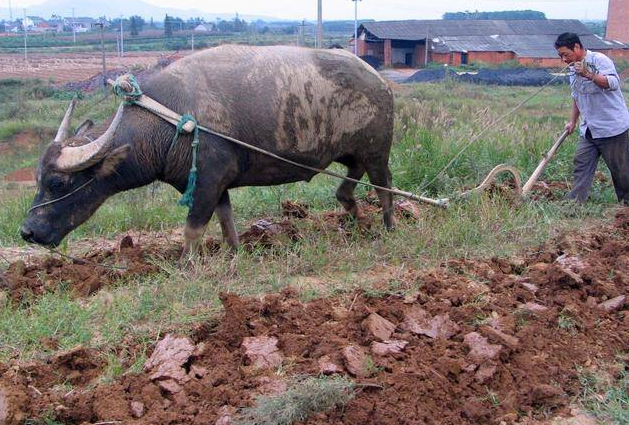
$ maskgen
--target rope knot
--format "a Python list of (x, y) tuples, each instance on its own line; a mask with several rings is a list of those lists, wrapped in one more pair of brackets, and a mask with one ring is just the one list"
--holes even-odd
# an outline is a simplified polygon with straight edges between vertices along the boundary
[(138, 100), (143, 94), (135, 77), (131, 74), (125, 74), (120, 76), (113, 82), (112, 86), (113, 93), (117, 96), (122, 98), (127, 105), (132, 104)]

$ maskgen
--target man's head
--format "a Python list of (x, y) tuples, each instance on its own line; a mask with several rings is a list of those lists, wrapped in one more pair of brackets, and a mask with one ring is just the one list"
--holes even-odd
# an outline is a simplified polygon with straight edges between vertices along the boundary
[(568, 64), (582, 60), (586, 55), (586, 50), (583, 46), (577, 34), (573, 33), (564, 33), (559, 35), (554, 45), (559, 55), (564, 62)]

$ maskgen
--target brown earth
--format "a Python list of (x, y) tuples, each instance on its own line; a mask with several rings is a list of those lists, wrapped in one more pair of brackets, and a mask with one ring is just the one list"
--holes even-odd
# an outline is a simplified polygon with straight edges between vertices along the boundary
[(36, 186), (36, 168), (24, 168), (12, 172), (7, 174), (2, 177), (3, 182), (10, 184), (16, 184), (22, 186)]
[(0, 155), (7, 156), (12, 156), (22, 154), (26, 151), (31, 151), (41, 146), (44, 136), (31, 130), (26, 130), (13, 136), (8, 140), (0, 140)]
[[(360, 293), (302, 303), (291, 289), (259, 299), (246, 299), (228, 294), (220, 295), (225, 311), (221, 320), (198, 325), (189, 337), (166, 336), (158, 345), (142, 373), (124, 376), (111, 385), (97, 380), (104, 367), (95, 354), (82, 346), (44, 362), (25, 363), (15, 360), (0, 367), (0, 412), (8, 425), (51, 412), (63, 423), (186, 424), (229, 423), (229, 411), (250, 405), (257, 394), (283, 392), (286, 376), (341, 372), (364, 384), (345, 408), (315, 415), (306, 424), (473, 424), (528, 423), (574, 412), (570, 407), (580, 393), (578, 367), (618, 378), (624, 367), (618, 365), (629, 344), (629, 312), (626, 297), (629, 286), (629, 209), (619, 210), (613, 223), (559, 237), (515, 259), (451, 260), (434, 269), (407, 270), (402, 278), (407, 286), (419, 288), (415, 293), (370, 297)], [(367, 272), (374, 279), (374, 290), (388, 291), (394, 270), (386, 267)], [(140, 247), (128, 247), (104, 256), (111, 261), (119, 256), (142, 263)], [(78, 265), (65, 266), (81, 275)], [(69, 391), (62, 384), (70, 382), (74, 388)], [(15, 264), (7, 276), (16, 276)], [(65, 268), (52, 263), (51, 270)]]
[[(37, 78), (47, 81), (53, 81), (57, 83), (63, 83), (81, 81), (89, 79), (95, 75), (102, 73), (102, 57), (100, 53), (60, 53), (56, 54), (31, 54), (28, 61), (24, 61), (22, 55), (10, 54), (0, 54), (0, 79), (9, 78)], [(107, 69), (121, 68), (126, 69), (154, 66), (161, 59), (172, 56), (172, 52), (126, 52), (124, 58), (119, 58), (113, 53), (108, 53), (106, 59)]]

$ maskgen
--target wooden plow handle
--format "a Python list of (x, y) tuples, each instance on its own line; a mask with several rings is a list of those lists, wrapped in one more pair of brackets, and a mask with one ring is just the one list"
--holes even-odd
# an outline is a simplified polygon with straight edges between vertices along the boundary
[(522, 189), (522, 196), (526, 196), (530, 192), (534, 185), (537, 181), (552, 158), (556, 153), (569, 134), (566, 129), (557, 140), (548, 152), (546, 153), (536, 169), (525, 184)]

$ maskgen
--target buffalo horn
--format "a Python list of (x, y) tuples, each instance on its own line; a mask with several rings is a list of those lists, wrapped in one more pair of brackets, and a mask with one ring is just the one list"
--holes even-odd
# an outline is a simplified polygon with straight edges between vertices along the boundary
[(66, 146), (61, 149), (61, 152), (56, 162), (57, 168), (63, 171), (76, 171), (88, 168), (101, 160), (105, 156), (108, 151), (114, 135), (119, 125), (123, 115), (124, 104), (121, 104), (114, 118), (106, 132), (94, 141), (84, 145), (76, 147)]
[(72, 116), (78, 98), (74, 97), (71, 102), (66, 112), (59, 128), (56, 136), (54, 140), (56, 142), (62, 142), (68, 138), (70, 134), (70, 124)]

